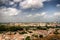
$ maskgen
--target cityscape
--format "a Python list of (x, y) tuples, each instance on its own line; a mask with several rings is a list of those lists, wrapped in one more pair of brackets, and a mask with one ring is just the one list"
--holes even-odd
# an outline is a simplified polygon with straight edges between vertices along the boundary
[(36, 22), (32, 23), (0, 23), (0, 40), (60, 40), (60, 23), (52, 22), (51, 23), (41, 22), (37, 23), (39, 22)]
[(60, 40), (60, 0), (0, 0), (0, 40)]

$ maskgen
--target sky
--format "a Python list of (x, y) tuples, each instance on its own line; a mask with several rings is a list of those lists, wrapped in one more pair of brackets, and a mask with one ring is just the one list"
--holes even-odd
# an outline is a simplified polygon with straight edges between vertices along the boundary
[(60, 0), (0, 0), (0, 22), (60, 22)]

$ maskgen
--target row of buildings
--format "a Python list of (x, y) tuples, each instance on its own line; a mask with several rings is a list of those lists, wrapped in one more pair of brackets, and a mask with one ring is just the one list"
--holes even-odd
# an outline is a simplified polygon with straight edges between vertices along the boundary
[(3, 25), (14, 26), (47, 26), (45, 25), (50, 26), (55, 26), (53, 27), (57, 26), (60, 26), (60, 23), (52, 23), (54, 22), (50, 23), (42, 22), (40, 23), (41, 22), (37, 23), (11, 23), (1, 24)]

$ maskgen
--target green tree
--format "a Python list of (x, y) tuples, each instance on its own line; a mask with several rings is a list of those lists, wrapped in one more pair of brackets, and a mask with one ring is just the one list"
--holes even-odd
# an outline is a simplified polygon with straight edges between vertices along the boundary
[(5, 25), (1, 25), (0, 27), (0, 31), (6, 31), (7, 30)]
[(31, 40), (30, 37), (31, 36), (28, 36), (24, 39), (27, 40)]
[(39, 35), (40, 38), (43, 38), (43, 35)]

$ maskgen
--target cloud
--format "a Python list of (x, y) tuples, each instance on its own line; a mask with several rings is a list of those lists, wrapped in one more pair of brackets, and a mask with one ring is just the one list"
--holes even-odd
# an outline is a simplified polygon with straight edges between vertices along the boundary
[(60, 12), (55, 12), (53, 16), (55, 21), (60, 22)]
[(25, 20), (27, 22), (26, 20), (28, 20), (28, 22), (42, 22), (46, 21), (46, 18), (43, 17), (48, 14), (45, 13), (47, 12), (44, 12), (40, 13), (30, 14), (26, 15)]
[(23, 1), (21, 0), (0, 0), (1, 4), (9, 5), (13, 5), (17, 3)]
[(3, 4), (8, 5), (6, 6), (10, 5), (8, 6), (13, 6), (14, 7), (15, 6), (16, 7), (18, 3), (19, 7), (19, 8), (24, 9), (32, 8), (32, 9), (44, 7), (42, 6), (44, 5), (43, 2), (48, 1), (50, 0), (11, 0), (13, 1), (9, 0), (1, 0), (0, 2)]
[(23, 0), (12, 0), (15, 2), (21, 2)]
[(56, 12), (51, 15), (48, 14), (44, 15), (44, 18), (55, 18), (53, 19), (60, 17), (60, 12)]
[[(60, 22), (59, 19), (60, 21), (60, 12), (56, 12), (51, 15), (47, 14), (47, 12), (44, 12), (40, 13), (30, 14), (26, 15), (25, 20), (28, 20), (34, 22), (58, 22), (56, 21)], [(26, 19), (26, 17), (27, 17), (27, 18)]]
[(57, 4), (56, 7), (60, 7), (60, 4)]
[(43, 2), (47, 0), (24, 0), (24, 1), (20, 3), (21, 8), (25, 9), (28, 8), (39, 8), (43, 7)]
[(18, 18), (17, 15), (20, 14), (21, 14), (21, 10), (17, 10), (19, 9), (8, 7), (10, 8), (2, 7), (0, 9), (0, 22), (17, 22), (17, 18), (18, 19), (19, 19), (18, 21), (20, 21), (20, 16)]
[(4, 4), (10, 7), (13, 6), (14, 7), (15, 6), (16, 7), (18, 3), (19, 7), (19, 8), (23, 9), (32, 8), (34, 11), (35, 8), (39, 8), (43, 7), (44, 4), (42, 3), (46, 1), (51, 1), (49, 0), (0, 0), (1, 4)]
[(54, 16), (60, 16), (60, 12), (56, 12), (55, 11)]
[(32, 17), (34, 15), (30, 14), (28, 15), (25, 16), (27, 17)]
[(15, 8), (4, 8), (0, 9), (1, 10), (1, 14), (5, 15), (10, 16), (18, 15), (20, 11), (19, 11)]
[(46, 13), (47, 12), (44, 12), (40, 15), (44, 16)]
[[(17, 10), (16, 8), (2, 8), (2, 9), (0, 9), (0, 14), (1, 16), (0, 16), (1, 18), (0, 19), (1, 21), (0, 22), (54, 22), (54, 21), (59, 21), (60, 20), (59, 16), (60, 17), (60, 12), (56, 12), (51, 15), (47, 14), (47, 12), (41, 12), (41, 13), (30, 14), (30, 13), (29, 14), (25, 14), (22, 12), (22, 15), (18, 15), (19, 13), (21, 13), (21, 11), (19, 12), (19, 10)], [(17, 15), (17, 16), (14, 16), (14, 15)], [(14, 16), (14, 17), (13, 17)], [(17, 19), (18, 19), (18, 20)]]
[(7, 0), (0, 0), (1, 5), (2, 4), (9, 5), (13, 5), (15, 3), (13, 1)]
[(33, 18), (38, 17), (45, 16), (46, 14), (46, 12), (41, 12), (43, 13), (36, 13), (33, 15), (34, 14), (29, 14), (25, 16), (27, 17)]
[(14, 5), (15, 3), (11, 1), (9, 1), (9, 5)]

